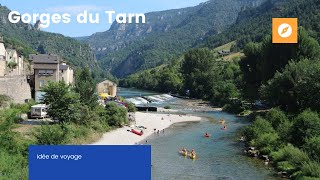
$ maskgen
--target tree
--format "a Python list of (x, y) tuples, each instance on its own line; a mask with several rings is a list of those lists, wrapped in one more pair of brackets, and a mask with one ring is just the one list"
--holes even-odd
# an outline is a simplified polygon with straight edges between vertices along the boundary
[(106, 104), (105, 111), (104, 113), (105, 119), (109, 126), (117, 127), (121, 127), (125, 124), (128, 123), (127, 110), (123, 107), (118, 106), (116, 103), (112, 102)]
[(45, 94), (43, 98), (42, 103), (47, 104), (49, 108), (48, 111), (49, 116), (56, 118), (61, 122), (73, 122), (78, 123), (81, 117), (80, 106), (81, 108), (80, 98), (79, 94), (76, 93), (70, 90), (70, 87), (63, 81), (59, 81), (61, 82), (49, 82), (46, 86), (42, 88), (42, 91), (46, 93)]
[(85, 104), (86, 105), (92, 109), (96, 107), (98, 104), (98, 98), (96, 94), (95, 84), (89, 69), (87, 68), (83, 68), (85, 69), (80, 70), (76, 73), (75, 84), (75, 88), (74, 88), (77, 93), (79, 93), (81, 103)]
[(266, 114), (265, 119), (271, 123), (273, 127), (277, 132), (280, 137), (283, 141), (288, 142), (290, 139), (290, 132), (292, 125), (292, 124), (287, 117), (285, 113), (278, 108), (273, 108)]
[(292, 143), (300, 147), (305, 143), (307, 142), (307, 140), (313, 137), (320, 136), (320, 118), (318, 114), (319, 113), (313, 112), (310, 110), (305, 110), (294, 119), (293, 129), (292, 134)]
[(283, 71), (283, 73), (277, 72), (275, 76), (264, 85), (261, 88), (261, 92), (262, 98), (268, 101), (271, 105), (280, 106), (285, 109), (292, 112), (296, 112), (298, 110), (303, 110), (309, 108), (316, 110), (320, 110), (320, 62), (316, 62), (312, 63), (307, 59), (296, 62), (290, 62)]
[(260, 134), (269, 133), (275, 133), (275, 131), (272, 126), (271, 123), (264, 119), (260, 117), (257, 117), (253, 124), (245, 129), (245, 133), (248, 140), (250, 141), (256, 139)]
[(205, 88), (208, 84), (209, 81), (213, 81), (212, 77), (210, 77), (213, 69), (215, 59), (214, 55), (210, 50), (206, 48), (201, 48), (203, 49), (197, 49), (191, 50), (185, 54), (183, 64), (182, 62), (181, 71), (182, 72), (184, 79), (184, 89), (186, 90), (190, 90), (190, 94), (192, 97), (205, 98), (206, 94), (205, 92)]
[[(307, 59), (312, 63), (314, 63), (319, 59), (320, 55), (320, 45), (316, 40), (309, 36), (302, 26), (299, 30), (299, 44), (273, 44), (270, 36), (265, 37), (261, 43), (249, 43), (245, 48), (244, 52), (246, 56), (240, 63), (241, 68), (244, 74), (244, 79), (246, 83), (247, 87), (252, 88), (258, 89), (261, 85), (265, 83), (272, 78), (278, 76), (288, 64), (291, 61), (295, 63), (302, 60)], [(290, 81), (287, 82), (290, 83)]]

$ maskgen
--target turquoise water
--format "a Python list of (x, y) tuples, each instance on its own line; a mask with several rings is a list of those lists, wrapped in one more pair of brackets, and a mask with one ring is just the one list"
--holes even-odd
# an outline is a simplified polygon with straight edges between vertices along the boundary
[(150, 91), (137, 89), (133, 88), (125, 88), (119, 87), (118, 90), (117, 95), (125, 98), (137, 97), (144, 96), (157, 95), (160, 93)]
[[(235, 180), (241, 179), (245, 180), (272, 179), (273, 172), (267, 169), (262, 162), (247, 157), (242, 153), (244, 148), (243, 144), (234, 140), (237, 129), (246, 124), (244, 121), (234, 116), (221, 112), (210, 112), (205, 115), (216, 118), (222, 118), (226, 120), (228, 125), (228, 130), (221, 130), (221, 125), (209, 121), (193, 123), (182, 123), (174, 125), (165, 131), (165, 134), (155, 135), (151, 136), (148, 140), (148, 144), (152, 144), (152, 176), (154, 180), (161, 179), (165, 180), (170, 179), (198, 179), (202, 180), (219, 179), (229, 179)], [(199, 159), (193, 160), (182, 156), (177, 153), (179, 147), (183, 147), (184, 145), (188, 149), (195, 149)], [(203, 135), (206, 131), (213, 136), (209, 138), (204, 138)]]
[[(171, 105), (174, 109), (178, 109), (180, 112), (209, 117), (217, 120), (221, 119), (225, 119), (228, 126), (228, 130), (221, 130), (222, 125), (214, 121), (206, 121), (190, 123), (182, 123), (176, 124), (165, 130), (165, 133), (155, 134), (148, 138), (148, 144), (152, 145), (152, 180), (173, 180), (177, 179), (196, 180), (217, 180), (221, 179), (228, 180), (247, 180), (276, 179), (272, 177), (274, 172), (268, 169), (269, 167), (264, 165), (262, 161), (250, 158), (243, 154), (244, 144), (237, 141), (236, 132), (242, 127), (249, 123), (243, 119), (223, 112), (201, 112), (195, 113), (190, 109), (186, 109), (183, 105), (184, 101), (175, 99), (161, 104), (157, 104), (157, 106)], [(178, 154), (178, 148), (187, 147), (187, 149), (195, 149), (198, 157), (195, 161)], [(136, 94), (144, 96), (156, 94), (154, 92), (142, 91), (134, 89), (122, 89), (121, 93), (130, 97), (135, 97), (130, 95)], [(204, 138), (205, 131), (212, 135), (210, 138)]]

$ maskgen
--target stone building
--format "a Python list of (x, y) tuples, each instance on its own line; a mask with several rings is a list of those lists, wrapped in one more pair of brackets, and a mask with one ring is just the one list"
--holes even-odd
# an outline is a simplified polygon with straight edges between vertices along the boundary
[(98, 94), (105, 93), (106, 93), (111, 96), (114, 97), (117, 95), (117, 84), (111, 81), (107, 80), (106, 79), (105, 81), (98, 83), (96, 87)]
[(5, 75), (6, 67), (6, 50), (3, 42), (3, 38), (1, 36), (0, 38), (0, 77)]
[(35, 94), (34, 96), (36, 101), (39, 102), (42, 97), (44, 93), (41, 90), (42, 87), (46, 85), (49, 81), (57, 82), (60, 81), (64, 81), (69, 84), (73, 84), (74, 79), (73, 74), (73, 69), (64, 62), (61, 57), (57, 56), (58, 55), (44, 54), (33, 54), (29, 56), (29, 59), (33, 67), (34, 71), (34, 88)]

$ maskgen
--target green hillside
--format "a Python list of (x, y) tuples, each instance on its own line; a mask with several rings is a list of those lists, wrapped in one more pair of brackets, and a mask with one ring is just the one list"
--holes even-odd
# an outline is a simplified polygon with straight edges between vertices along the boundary
[(118, 24), (114, 23), (108, 32), (98, 33), (86, 38), (85, 42), (88, 42), (94, 49), (100, 63), (103, 68), (110, 71), (116, 76), (121, 77), (131, 74), (140, 70), (151, 68), (169, 62), (174, 58), (182, 54), (199, 42), (202, 42), (202, 38), (210, 34), (217, 34), (222, 32), (234, 23), (238, 17), (238, 13), (245, 9), (259, 5), (263, 0), (211, 0), (194, 7), (149, 13), (146, 14), (147, 19), (147, 23), (138, 25), (132, 24)]
[(76, 40), (72, 38), (66, 37), (60, 34), (50, 33), (42, 31), (36, 30), (32, 25), (23, 23), (13, 24), (9, 22), (7, 17), (10, 10), (4, 6), (0, 6), (0, 35), (3, 36), (7, 46), (11, 46), (15, 48), (22, 54), (26, 57), (28, 57), (28, 54), (37, 52), (42, 53), (48, 53), (57, 54), (61, 56), (70, 64), (75, 67), (88, 67), (92, 69), (96, 74), (96, 76), (101, 76), (101, 70), (98, 64), (95, 59), (95, 57), (88, 45), (83, 44)]
[(299, 26), (303, 26), (314, 37), (320, 40), (320, 4), (318, 0), (268, 0), (260, 6), (256, 8), (252, 8), (241, 12), (235, 24), (232, 25), (229, 29), (222, 33), (218, 35), (213, 35), (205, 37), (205, 42), (203, 46), (214, 47), (224, 44), (231, 41), (237, 40), (237, 44), (239, 48), (243, 48), (246, 43), (251, 42), (256, 42), (262, 40), (263, 37), (268, 34), (271, 34), (271, 23), (273, 17), (294, 17), (299, 18)]

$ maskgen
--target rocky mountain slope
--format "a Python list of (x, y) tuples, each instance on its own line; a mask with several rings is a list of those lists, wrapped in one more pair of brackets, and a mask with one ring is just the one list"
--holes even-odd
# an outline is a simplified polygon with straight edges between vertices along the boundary
[(249, 8), (258, 6), (265, 0), (211, 0), (197, 6), (187, 8), (148, 13), (146, 14), (147, 24), (118, 24), (115, 22), (108, 31), (94, 34), (88, 37), (82, 38), (82, 41), (89, 43), (96, 54), (100, 64), (107, 71), (111, 72), (118, 77), (122, 77), (144, 69), (150, 68), (170, 61), (175, 57), (181, 54), (199, 42), (203, 41), (203, 37), (215, 34), (219, 34), (236, 22), (239, 13)]

